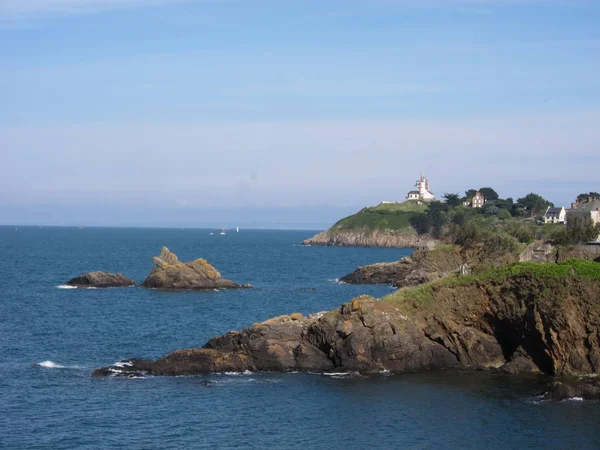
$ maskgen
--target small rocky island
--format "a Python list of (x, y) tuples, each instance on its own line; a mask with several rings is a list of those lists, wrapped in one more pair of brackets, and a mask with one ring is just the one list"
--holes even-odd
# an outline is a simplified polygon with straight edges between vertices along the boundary
[(180, 262), (175, 254), (169, 251), (168, 247), (163, 247), (160, 256), (153, 257), (153, 262), (155, 266), (142, 284), (142, 287), (165, 290), (205, 290), (227, 288), (248, 288), (253, 287), (249, 284), (238, 284), (232, 281), (222, 278), (221, 274), (210, 264), (204, 259), (200, 258), (186, 263)]
[(119, 273), (115, 274), (111, 273), (107, 273), (100, 271), (96, 271), (92, 272), (86, 273), (67, 281), (64, 285), (80, 288), (98, 288), (121, 287), (127, 287), (134, 286), (137, 284), (134, 280)]
[[(251, 288), (251, 284), (239, 284), (227, 279), (222, 278), (221, 274), (216, 269), (204, 259), (200, 258), (186, 263), (180, 262), (175, 254), (169, 251), (168, 247), (163, 247), (160, 256), (154, 256), (152, 260), (155, 266), (140, 287), (165, 290), (207, 290), (218, 289)], [(100, 288), (136, 286), (136, 281), (119, 273), (115, 274), (97, 271), (84, 274), (67, 281), (66, 285), (81, 288)]]
[[(316, 372), (339, 371), (369, 373), (384, 371), (398, 372), (437, 369), (461, 369), (492, 370), (512, 374), (542, 374), (554, 376), (596, 376), (600, 374), (600, 264), (588, 261), (570, 261), (562, 264), (515, 263), (475, 276), (453, 275), (418, 286), (404, 288), (380, 300), (365, 296), (359, 297), (331, 311), (304, 316), (298, 313), (274, 318), (239, 331), (232, 331), (209, 340), (203, 347), (177, 351), (156, 360), (130, 360), (96, 370), (94, 376), (122, 375), (127, 376), (141, 372), (157, 375), (193, 375), (230, 371), (290, 371), (295, 370)], [(590, 397), (599, 392), (596, 381), (565, 387), (562, 378), (552, 384), (555, 398), (563, 393), (584, 392)]]

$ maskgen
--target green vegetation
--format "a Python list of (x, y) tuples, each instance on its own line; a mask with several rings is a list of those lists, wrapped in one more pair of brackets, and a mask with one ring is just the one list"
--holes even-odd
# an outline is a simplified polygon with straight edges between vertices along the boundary
[(588, 193), (583, 193), (578, 195), (576, 199), (577, 202), (580, 202), (588, 198), (599, 199), (600, 199), (600, 193), (596, 192), (590, 192)]
[(572, 259), (561, 263), (533, 263), (529, 262), (515, 263), (499, 267), (489, 267), (484, 271), (471, 275), (453, 275), (418, 286), (403, 288), (382, 298), (382, 301), (409, 308), (431, 306), (435, 301), (435, 292), (443, 287), (455, 287), (477, 285), (492, 283), (501, 283), (509, 279), (527, 275), (546, 280), (565, 280), (569, 278), (578, 278), (600, 282), (600, 262)]
[(426, 211), (428, 207), (426, 204), (419, 204), (415, 201), (408, 201), (400, 203), (383, 203), (377, 206), (364, 208), (354, 215), (342, 219), (335, 224), (333, 228), (350, 230), (355, 229), (368, 229), (372, 230), (379, 229), (400, 230), (409, 228), (411, 219), (414, 215)]
[[(467, 190), (463, 198), (457, 193), (444, 193), (443, 200), (424, 203), (413, 200), (395, 203), (382, 203), (373, 207), (367, 207), (355, 214), (340, 220), (333, 227), (333, 231), (352, 230), (384, 230), (414, 232), (427, 238), (433, 238), (439, 241), (463, 246), (468, 249), (477, 247), (484, 248), (491, 254), (499, 254), (516, 251), (525, 244), (529, 244), (537, 240), (551, 241), (557, 245), (569, 246), (595, 239), (600, 232), (600, 228), (594, 228), (587, 217), (571, 215), (566, 228), (564, 224), (543, 224), (542, 216), (553, 204), (537, 194), (531, 193), (514, 202), (512, 198), (502, 199), (492, 187), (482, 187), (477, 190), (471, 189)], [(485, 205), (480, 208), (473, 208), (464, 205), (470, 201), (477, 191), (485, 195)], [(596, 191), (584, 194), (580, 194), (578, 198), (600, 197)]]
[(578, 214), (570, 212), (567, 215), (567, 226), (555, 231), (551, 236), (551, 240), (557, 245), (568, 246), (583, 242), (588, 242), (596, 239), (600, 233), (600, 225), (595, 225), (589, 215)]

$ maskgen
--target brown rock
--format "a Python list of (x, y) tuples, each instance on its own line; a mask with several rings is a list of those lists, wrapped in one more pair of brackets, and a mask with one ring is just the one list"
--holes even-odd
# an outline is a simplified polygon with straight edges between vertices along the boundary
[(190, 262), (184, 263), (180, 262), (175, 254), (170, 252), (168, 248), (163, 247), (160, 256), (153, 257), (153, 262), (156, 266), (150, 273), (143, 283), (143, 287), (168, 290), (180, 290), (193, 289), (202, 290), (226, 288), (245, 288), (252, 287), (248, 284), (241, 285), (229, 280), (222, 278), (220, 273), (210, 264), (206, 260), (201, 258)]
[(69, 286), (74, 286), (80, 288), (85, 288), (94, 287), (98, 288), (119, 287), (135, 286), (136, 282), (132, 279), (125, 276), (119, 273), (115, 274), (98, 271), (83, 274), (70, 280), (65, 284)]

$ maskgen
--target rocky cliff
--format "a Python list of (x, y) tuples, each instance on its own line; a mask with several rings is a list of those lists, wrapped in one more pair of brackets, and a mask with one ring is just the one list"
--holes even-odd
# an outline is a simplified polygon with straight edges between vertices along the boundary
[(369, 247), (422, 248), (431, 248), (436, 245), (433, 240), (421, 237), (411, 228), (400, 230), (387, 230), (357, 229), (347, 230), (331, 228), (303, 241), (303, 245), (328, 246)]
[(248, 284), (238, 284), (226, 279), (222, 278), (221, 274), (211, 265), (206, 260), (201, 258), (187, 263), (180, 262), (175, 254), (170, 252), (168, 248), (163, 247), (160, 256), (153, 257), (153, 262), (155, 266), (143, 283), (143, 287), (150, 288), (172, 290), (197, 289), (242, 288), (252, 287)]
[(357, 298), (331, 311), (305, 316), (298, 313), (274, 318), (239, 331), (232, 331), (208, 341), (203, 348), (176, 351), (155, 361), (132, 360), (97, 370), (93, 375), (100, 376), (112, 374), (129, 375), (142, 371), (157, 375), (188, 375), (227, 371), (357, 371), (367, 373), (388, 370), (394, 372), (447, 368), (469, 368), (498, 370), (510, 373), (543, 373), (551, 375), (580, 375), (600, 374), (600, 263), (572, 261), (565, 264), (515, 264), (477, 276), (452, 276), (416, 287), (402, 289), (380, 301), (366, 296)]

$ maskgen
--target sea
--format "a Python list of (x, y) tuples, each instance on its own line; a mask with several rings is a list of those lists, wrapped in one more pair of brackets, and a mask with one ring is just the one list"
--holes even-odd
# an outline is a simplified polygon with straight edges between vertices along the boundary
[[(190, 377), (91, 378), (93, 369), (131, 357), (156, 358), (178, 349), (202, 346), (209, 338), (278, 315), (299, 312), (306, 314), (335, 308), (363, 293), (380, 298), (394, 290), (388, 286), (357, 286), (339, 283), (338, 279), (361, 265), (398, 259), (411, 253), (411, 249), (331, 248), (300, 246), (314, 231), (228, 230), (185, 229), (42, 227), (0, 227), (0, 448), (15, 449), (420, 449), (460, 448), (487, 449), (600, 449), (600, 404), (575, 398), (561, 402), (545, 402), (539, 397), (547, 381), (494, 374), (447, 371), (366, 376), (358, 374), (252, 373), (227, 373)], [(140, 288), (66, 289), (63, 284), (72, 277), (95, 270), (123, 273), (141, 283), (153, 266), (151, 260), (165, 245), (184, 261), (204, 257), (228, 279), (254, 285), (253, 289), (198, 292), (164, 292)]]

